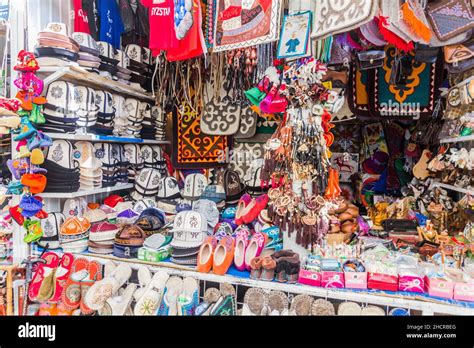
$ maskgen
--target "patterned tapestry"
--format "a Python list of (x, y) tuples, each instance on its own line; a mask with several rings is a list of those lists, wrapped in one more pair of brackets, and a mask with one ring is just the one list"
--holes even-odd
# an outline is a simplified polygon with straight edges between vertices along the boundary
[(216, 12), (217, 14), (214, 38), (214, 52), (229, 50), (261, 44), (278, 40), (281, 6), (282, 0), (217, 0)]
[(206, 135), (201, 132), (200, 124), (201, 120), (201, 109), (198, 109), (199, 113), (195, 112), (188, 104), (184, 103), (173, 114), (173, 157), (172, 155), (173, 166), (178, 169), (210, 168), (225, 165), (226, 160), (229, 149), (229, 141), (227, 136), (220, 136)]
[(348, 94), (347, 98), (350, 110), (354, 115), (359, 116), (370, 116), (369, 109), (369, 93), (368, 95), (369, 82), (373, 76), (373, 70), (366, 70), (362, 71), (357, 68), (356, 64), (352, 64), (350, 71), (349, 82)]

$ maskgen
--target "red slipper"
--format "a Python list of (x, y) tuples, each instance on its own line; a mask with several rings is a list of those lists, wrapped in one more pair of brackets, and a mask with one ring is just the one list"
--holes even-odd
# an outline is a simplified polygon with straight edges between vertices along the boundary
[(91, 314), (95, 311), (91, 309), (85, 304), (85, 297), (87, 292), (92, 285), (97, 281), (102, 280), (102, 268), (101, 264), (96, 261), (90, 261), (88, 268), (88, 277), (81, 281), (81, 296), (80, 309), (82, 313), (86, 315)]
[(54, 271), (54, 269), (58, 266), (59, 262), (59, 257), (56, 253), (52, 252), (45, 252), (41, 258), (47, 262), (45, 263), (37, 263), (37, 267), (31, 282), (29, 286), (28, 296), (31, 301), (36, 301), (37, 297), (38, 297), (41, 286), (44, 279), (47, 275)]
[(63, 290), (70, 273), (74, 260), (74, 256), (69, 253), (65, 253), (59, 262), (55, 275), (55, 280), (54, 291), (52, 297), (47, 301), (51, 303), (56, 303), (60, 301)]
[(262, 194), (252, 201), (244, 210), (242, 214), (242, 219), (245, 224), (249, 224), (253, 222), (253, 221), (257, 219), (261, 211), (266, 208), (268, 203), (269, 199), (267, 194)]
[(63, 304), (66, 309), (71, 310), (77, 309), (79, 307), (81, 300), (81, 292), (80, 285), (82, 280), (88, 276), (87, 270), (89, 265), (89, 261), (84, 258), (78, 258), (74, 260), (74, 261), (68, 278), (61, 295), (61, 299)]
[(237, 225), (241, 225), (244, 223), (242, 218), (242, 214), (246, 207), (251, 203), (252, 199), (250, 195), (246, 193), (239, 199), (236, 211), (235, 218), (235, 222)]

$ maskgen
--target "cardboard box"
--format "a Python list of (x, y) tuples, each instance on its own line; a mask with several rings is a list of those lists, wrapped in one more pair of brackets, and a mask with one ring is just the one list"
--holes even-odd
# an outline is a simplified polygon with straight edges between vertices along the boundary
[(425, 284), (423, 277), (419, 276), (407, 275), (399, 275), (399, 283), (398, 290), (401, 291), (413, 292), (420, 293), (424, 293), (425, 291)]
[(145, 247), (140, 248), (138, 251), (138, 255), (137, 257), (139, 260), (151, 262), (160, 262), (170, 257), (171, 255), (172, 250), (171, 246), (167, 246), (162, 249), (158, 250), (149, 249)]
[(318, 272), (301, 269), (300, 269), (298, 281), (299, 283), (314, 286), (320, 287), (321, 285), (321, 273)]
[(443, 279), (435, 278), (431, 278), (425, 277), (425, 285), (426, 291), (430, 296), (434, 296), (439, 297), (451, 299), (453, 298), (454, 287), (454, 283), (450, 281)]
[(325, 288), (344, 288), (345, 286), (344, 278), (344, 274), (345, 273), (341, 272), (323, 271), (321, 275), (321, 286)]
[(381, 274), (377, 273), (368, 273), (368, 288), (371, 289), (383, 290), (392, 291), (397, 291), (398, 289), (398, 275), (394, 276), (394, 275)]
[(351, 289), (367, 289), (367, 272), (345, 272), (344, 275), (345, 283), (345, 287)]

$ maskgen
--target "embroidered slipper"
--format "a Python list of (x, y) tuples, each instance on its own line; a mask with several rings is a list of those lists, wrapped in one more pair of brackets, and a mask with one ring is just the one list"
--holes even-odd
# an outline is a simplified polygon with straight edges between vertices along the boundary
[(279, 316), (288, 314), (288, 308), (289, 304), (287, 295), (284, 293), (285, 292), (272, 290), (269, 294), (268, 297), (268, 303), (269, 315), (275, 315)]
[(192, 316), (199, 302), (199, 284), (197, 280), (190, 277), (186, 277), (183, 281), (182, 293), (178, 296), (177, 305), (178, 315), (183, 316)]
[(260, 280), (271, 281), (274, 279), (275, 271), (277, 265), (275, 260), (270, 256), (266, 256), (262, 258), (262, 268), (260, 276)]
[(41, 284), (38, 295), (36, 299), (36, 301), (41, 302), (46, 302), (50, 299), (54, 292), (55, 285), (54, 278), (55, 280), (55, 275), (57, 268), (52, 268), (54, 269), (46, 269), (44, 276), (43, 282)]
[(81, 287), (81, 297), (80, 308), (82, 313), (86, 315), (91, 314), (95, 311), (91, 309), (85, 304), (85, 298), (88, 291), (93, 284), (97, 281), (102, 280), (102, 265), (95, 261), (90, 261), (89, 264), (87, 271), (88, 271), (88, 276), (82, 280), (80, 285)]
[(198, 272), (205, 273), (209, 273), (212, 267), (213, 261), (214, 251), (218, 243), (217, 239), (213, 236), (208, 236), (204, 242), (201, 246), (198, 254), (197, 267)]
[(261, 211), (266, 208), (269, 200), (269, 198), (267, 194), (263, 194), (254, 199), (253, 199), (251, 203), (245, 207), (244, 211), (242, 213), (242, 219), (245, 224), (249, 224), (256, 220), (258, 217)]
[(47, 262), (43, 263), (37, 263), (37, 267), (31, 282), (29, 286), (28, 296), (31, 301), (36, 301), (42, 284), (46, 276), (52, 273), (54, 269), (58, 266), (59, 262), (59, 257), (56, 253), (52, 252), (45, 252), (41, 258)]
[(235, 316), (237, 312), (237, 306), (236, 302), (235, 297), (231, 295), (226, 295), (228, 296), (222, 297), (214, 304), (212, 309), (209, 314), (211, 316)]
[(134, 295), (133, 295), (136, 302), (138, 302), (145, 292), (149, 284), (151, 283), (152, 279), (152, 275), (150, 271), (147, 266), (141, 265), (138, 267), (137, 276), (139, 284), (139, 288), (135, 291)]
[(131, 267), (124, 263), (121, 263), (119, 266), (115, 267), (111, 273), (107, 275), (101, 280), (94, 283), (89, 289), (85, 297), (85, 303), (90, 309), (95, 310), (100, 310), (105, 304), (107, 299), (113, 296), (123, 285), (130, 277), (132, 272)]
[(217, 302), (221, 296), (221, 292), (216, 288), (209, 288), (205, 291), (203, 299), (204, 301), (205, 302), (211, 304)]
[(166, 287), (164, 291), (163, 298), (158, 311), (158, 315), (163, 316), (172, 316), (177, 315), (177, 304), (178, 296), (181, 294), (183, 286), (183, 280), (179, 277), (174, 276), (170, 277), (166, 283)]
[(245, 252), (249, 243), (249, 241), (250, 231), (246, 229), (239, 229), (239, 231), (237, 231), (236, 237), (236, 241), (234, 253), (234, 263), (236, 268), (240, 271), (246, 270), (245, 269)]
[(69, 277), (68, 278), (61, 294), (61, 300), (65, 307), (70, 310), (73, 310), (78, 308), (81, 302), (81, 281), (87, 277), (88, 273), (89, 261), (84, 258), (78, 258), (74, 260), (71, 268)]
[(213, 273), (219, 275), (224, 275), (232, 264), (234, 257), (234, 247), (235, 243), (233, 238), (230, 236), (226, 236), (221, 239), (214, 252), (213, 263)]
[(60, 301), (63, 290), (69, 277), (70, 273), (74, 260), (74, 256), (69, 253), (65, 253), (62, 257), (56, 270), (54, 280), (54, 291), (52, 297), (47, 301), (51, 303), (56, 303)]
[(245, 209), (252, 201), (252, 197), (248, 194), (246, 193), (239, 199), (235, 214), (235, 222), (237, 225), (241, 225), (244, 223), (242, 217), (244, 215), (242, 215)]
[(309, 316), (311, 312), (311, 310), (313, 299), (312, 297), (304, 294), (301, 294), (294, 297), (291, 303), (290, 309), (289, 313), (292, 315), (303, 316)]
[(127, 310), (131, 303), (133, 299), (133, 295), (137, 288), (137, 284), (131, 283), (126, 287), (124, 291), (117, 296), (111, 297), (107, 299), (104, 305), (99, 311), (99, 315), (104, 316), (111, 316), (109, 315), (118, 316), (123, 316)]
[(242, 315), (261, 315), (263, 310), (267, 305), (268, 296), (266, 292), (262, 289), (258, 288), (251, 288), (247, 290), (244, 296), (244, 302), (242, 310)]
[(161, 303), (165, 287), (169, 278), (168, 273), (162, 271), (158, 271), (154, 275), (143, 294), (137, 302), (134, 308), (134, 315), (155, 315)]
[(311, 310), (311, 315), (314, 316), (324, 316), (335, 315), (335, 310), (334, 305), (330, 302), (324, 299), (318, 299), (313, 302)]
[(347, 315), (352, 316), (357, 315), (361, 315), (362, 309), (360, 305), (356, 303), (352, 302), (344, 302), (339, 305), (338, 310), (338, 315), (345, 316)]
[(267, 240), (267, 236), (264, 234), (257, 232), (252, 237), (246, 250), (244, 259), (245, 267), (249, 272), (251, 269), (250, 265), (250, 261), (254, 258), (259, 256), (261, 253), (265, 245)]
[(236, 297), (236, 291), (234, 287), (229, 283), (220, 283), (219, 290), (219, 291), (222, 296), (226, 296), (230, 295)]

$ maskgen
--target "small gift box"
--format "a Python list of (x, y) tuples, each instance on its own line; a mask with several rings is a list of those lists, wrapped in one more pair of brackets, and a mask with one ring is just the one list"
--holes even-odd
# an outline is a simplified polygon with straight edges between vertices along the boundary
[(410, 275), (406, 274), (399, 274), (399, 283), (398, 290), (401, 291), (413, 292), (420, 293), (424, 293), (425, 291), (425, 286), (423, 277), (413, 274)]
[(321, 286), (325, 288), (344, 288), (345, 286), (344, 277), (344, 273), (342, 272), (328, 271), (323, 271), (321, 277)]
[(392, 291), (398, 291), (398, 275), (393, 275), (378, 273), (374, 273), (368, 272), (368, 288), (371, 289), (383, 290)]
[(345, 282), (345, 286), (346, 288), (355, 289), (367, 289), (367, 272), (345, 272), (344, 275)]
[(454, 287), (454, 283), (450, 281), (440, 278), (431, 278), (425, 277), (425, 285), (426, 291), (430, 296), (434, 296), (439, 297), (451, 299), (453, 298)]
[(453, 298), (456, 300), (474, 302), (474, 283), (470, 282), (456, 282), (454, 285)]
[(298, 281), (299, 283), (308, 285), (320, 287), (321, 285), (321, 273), (319, 272), (302, 269), (300, 269)]

